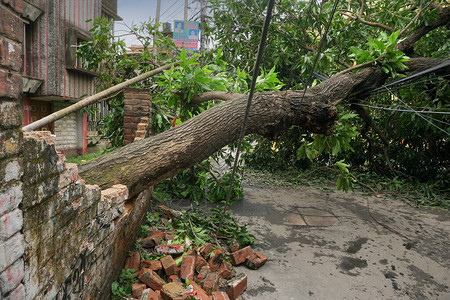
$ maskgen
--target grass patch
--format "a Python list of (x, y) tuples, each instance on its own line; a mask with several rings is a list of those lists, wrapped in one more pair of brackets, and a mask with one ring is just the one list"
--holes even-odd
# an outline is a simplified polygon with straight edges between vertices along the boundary
[(73, 155), (66, 157), (66, 162), (68, 163), (72, 163), (81, 164), (93, 159), (94, 159), (104, 154), (112, 151), (114, 149), (106, 149), (108, 150), (103, 150), (96, 152), (90, 153), (86, 155)]

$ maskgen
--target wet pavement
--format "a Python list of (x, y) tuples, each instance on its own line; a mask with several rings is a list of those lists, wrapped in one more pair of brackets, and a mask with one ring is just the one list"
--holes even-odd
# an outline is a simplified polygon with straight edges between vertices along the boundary
[[(379, 198), (361, 193), (346, 193), (335, 191), (331, 188), (320, 189), (311, 187), (292, 189), (275, 189), (262, 186), (248, 186), (244, 187), (244, 198), (232, 207), (233, 212), (241, 221), (249, 224), (248, 231), (256, 236), (256, 242), (252, 247), (255, 252), (261, 252), (268, 257), (268, 261), (260, 270), (250, 270), (244, 267), (237, 268), (248, 275), (248, 287), (242, 298), (243, 300), (280, 299), (450, 299), (450, 213), (431, 209), (417, 209), (409, 206), (402, 201), (383, 197)], [(210, 207), (209, 203), (204, 203), (200, 206)]]

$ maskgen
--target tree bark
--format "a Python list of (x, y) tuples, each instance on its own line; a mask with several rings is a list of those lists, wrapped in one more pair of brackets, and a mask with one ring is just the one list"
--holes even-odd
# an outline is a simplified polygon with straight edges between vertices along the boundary
[[(79, 166), (79, 175), (88, 183), (97, 184), (104, 188), (111, 186), (118, 183), (124, 184), (129, 188), (131, 196), (136, 195), (145, 189), (156, 184), (201, 161), (208, 157), (218, 150), (238, 139), (244, 116), (247, 96), (242, 95), (234, 99), (220, 104), (187, 121), (182, 124), (162, 133), (128, 145)], [(276, 137), (292, 126), (299, 126), (314, 133), (330, 134), (333, 130), (337, 112), (335, 104), (380, 85), (386, 78), (385, 74), (376, 68), (369, 68), (356, 74), (346, 74), (330, 78), (323, 83), (305, 91), (289, 91), (260, 93), (255, 95), (249, 118), (246, 134), (257, 134), (271, 138)]]

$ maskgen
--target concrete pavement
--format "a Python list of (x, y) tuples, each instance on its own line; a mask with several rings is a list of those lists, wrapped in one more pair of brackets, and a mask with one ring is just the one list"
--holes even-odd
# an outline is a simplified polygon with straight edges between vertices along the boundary
[[(256, 300), (275, 299), (279, 300), (322, 299), (450, 299), (450, 212), (427, 209), (417, 209), (409, 206), (402, 201), (383, 197), (379, 198), (359, 193), (345, 193), (326, 188), (321, 190), (316, 187), (302, 187), (294, 189), (284, 189), (270, 188), (263, 185), (255, 186), (245, 185), (244, 190), (244, 198), (232, 207), (235, 216), (239, 217), (241, 221), (249, 224), (248, 230), (258, 238), (253, 246), (254, 252), (261, 252), (268, 257), (268, 261), (260, 270), (250, 270), (242, 266), (236, 269), (248, 275), (248, 287), (241, 299), (246, 300)], [(188, 203), (180, 201), (174, 201), (174, 208), (180, 208)], [(203, 202), (200, 206), (206, 209), (211, 208), (211, 203)]]

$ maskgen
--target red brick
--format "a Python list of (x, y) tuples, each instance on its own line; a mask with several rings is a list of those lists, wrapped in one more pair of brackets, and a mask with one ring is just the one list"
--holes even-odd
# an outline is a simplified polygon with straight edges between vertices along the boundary
[[(2, 98), (6, 98), (17, 99), (21, 96), (23, 85), (23, 81), (21, 76), (0, 70), (0, 97)], [(1, 20), (0, 23), (2, 22)]]
[(195, 265), (196, 257), (193, 255), (185, 255), (182, 260), (180, 272), (180, 277), (183, 281), (187, 278), (190, 282), (194, 280), (195, 270)]
[(8, 40), (1, 38), (0, 41), (0, 65), (10, 68), (16, 71), (20, 71), (22, 64), (22, 57), (21, 59), (22, 50), (21, 46), (17, 44), (9, 42)]
[(155, 240), (156, 244), (160, 244), (164, 239), (165, 237), (165, 233), (161, 231), (157, 230), (149, 230), (148, 232), (150, 237), (151, 237)]
[(212, 300), (230, 300), (230, 299), (226, 292), (220, 291), (216, 291), (212, 293)]
[(189, 255), (197, 257), (197, 253), (195, 249), (191, 249), (187, 251), (186, 254), (187, 255)]
[(139, 123), (137, 126), (137, 130), (146, 131), (148, 127), (148, 126), (147, 124)]
[(132, 109), (134, 110), (129, 111), (131, 110), (124, 111), (124, 116), (135, 117), (141, 117), (146, 115), (147, 114), (141, 111), (137, 111), (136, 109)]
[(253, 252), (250, 246), (248, 246), (244, 248), (235, 252), (230, 254), (231, 263), (234, 265), (238, 265), (245, 262), (247, 258), (253, 254)]
[(195, 268), (197, 272), (201, 272), (199, 271), (201, 270), (203, 266), (207, 266), (208, 264), (207, 262), (202, 256), (198, 255), (196, 259), (196, 261)]
[(208, 295), (211, 295), (213, 291), (216, 291), (218, 287), (219, 279), (219, 277), (217, 273), (209, 272), (202, 284), (203, 289), (205, 290)]
[(144, 131), (136, 131), (135, 137), (139, 138), (143, 138), (141, 139), (145, 138), (146, 134), (146, 132)]
[(201, 283), (207, 276), (210, 272), (210, 268), (207, 264), (205, 267), (204, 265), (198, 273), (196, 280), (197, 283)]
[(23, 38), (23, 21), (17, 16), (13, 14), (13, 13), (6, 9), (0, 9), (0, 34), (3, 34), (12, 39), (21, 42)]
[(158, 208), (159, 211), (166, 214), (169, 219), (173, 219), (174, 217), (173, 213), (172, 213), (171, 209), (166, 206), (162, 205), (159, 205)]
[(138, 99), (151, 100), (151, 96), (150, 93), (146, 92), (147, 93), (135, 93), (134, 95), (134, 99)]
[(175, 282), (171, 282), (163, 286), (162, 291), (161, 289), (161, 294), (164, 300), (190, 300), (190, 297), (186, 289), (182, 287), (183, 286)]
[(157, 272), (162, 270), (162, 265), (160, 261), (158, 260), (145, 260), (141, 262), (142, 267), (153, 270), (153, 271)]
[(137, 298), (141, 296), (144, 290), (148, 288), (147, 287), (146, 284), (134, 283), (132, 285), (132, 295)]
[(199, 249), (199, 252), (205, 259), (214, 249), (213, 245), (210, 243), (208, 243), (204, 245)]
[(247, 258), (246, 265), (248, 268), (256, 270), (257, 269), (258, 269), (266, 263), (267, 259), (267, 257), (263, 255), (264, 254), (258, 252), (258, 253), (255, 254)]
[(191, 285), (193, 289), (193, 291), (189, 293), (192, 296), (196, 299), (201, 300), (211, 300), (211, 299), (207, 294), (199, 285), (194, 282), (192, 282)]
[(18, 13), (23, 13), (23, 0), (3, 0), (4, 3), (8, 5), (12, 8)]
[(166, 274), (169, 276), (172, 275), (177, 274), (178, 270), (176, 263), (172, 257), (173, 256), (168, 255), (160, 259), (161, 262)]
[(146, 248), (150, 248), (156, 246), (156, 242), (155, 242), (154, 238), (153, 238), (149, 236), (150, 237), (147, 237), (141, 240), (141, 243), (142, 247)]
[(180, 277), (179, 279), (178, 275), (170, 275), (169, 278), (169, 282), (181, 282)]
[(235, 272), (233, 267), (232, 266), (229, 262), (223, 261), (218, 270), (218, 273), (221, 278), (226, 279), (230, 278), (230, 277), (234, 276)]
[(230, 247), (230, 252), (232, 253), (238, 251), (240, 248), (240, 243), (236, 241), (234, 241), (230, 244), (229, 249)]
[(145, 290), (144, 290), (142, 295), (141, 298), (138, 299), (142, 300), (162, 300), (159, 289), (158, 291), (154, 291), (151, 289), (147, 289)]
[(235, 279), (228, 283), (227, 289), (227, 293), (231, 300), (233, 300), (240, 296), (246, 288), (247, 286), (247, 277), (245, 274), (241, 273), (237, 275)]
[(172, 244), (168, 245), (164, 243), (162, 243), (162, 244), (155, 248), (155, 250), (158, 254), (163, 255), (163, 254), (170, 255), (175, 255), (182, 254), (184, 251), (184, 245), (178, 244)]
[[(133, 94), (129, 94), (125, 93), (124, 96), (124, 105), (129, 105), (133, 106), (140, 105), (140, 100), (138, 100), (134, 99), (134, 95)], [(138, 120), (137, 124), (139, 122)]]
[(215, 250), (214, 252), (214, 256), (209, 259), (208, 262), (209, 265), (212, 272), (214, 272), (219, 268), (223, 261), (223, 252), (219, 250)]
[(167, 283), (157, 274), (157, 273), (152, 270), (146, 270), (146, 272), (141, 272), (139, 275), (139, 279), (148, 286), (154, 290), (159, 290), (163, 288), (161, 287)]
[(139, 270), (140, 262), (141, 258), (140, 253), (141, 252), (137, 251), (128, 256), (126, 259), (125, 265), (125, 269), (134, 269), (137, 271)]

